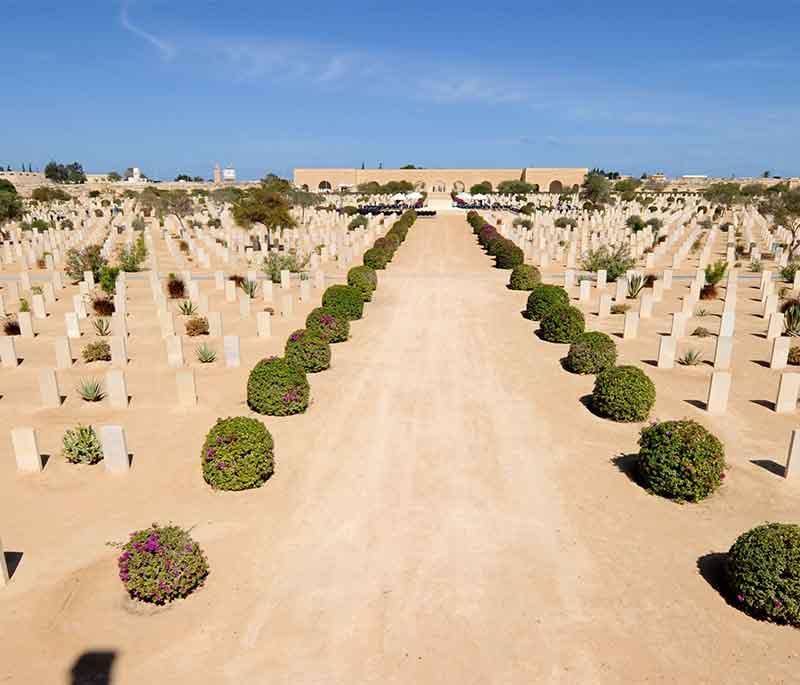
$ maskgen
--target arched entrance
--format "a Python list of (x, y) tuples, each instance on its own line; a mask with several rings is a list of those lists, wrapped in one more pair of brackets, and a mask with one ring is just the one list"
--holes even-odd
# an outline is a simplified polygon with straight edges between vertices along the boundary
[(326, 180), (321, 180), (318, 186), (319, 191), (320, 190), (330, 190), (331, 188), (331, 183)]
[(432, 188), (432, 192), (437, 193), (443, 193), (447, 192), (447, 186), (444, 180), (437, 180), (433, 182)]
[(453, 187), (453, 191), (457, 193), (459, 193), (464, 192), (465, 188), (465, 185), (463, 181), (458, 180), (454, 182)]
[(423, 192), (426, 188), (426, 182), (422, 180), (418, 180), (414, 185), (415, 190), (419, 192)]
[(563, 192), (563, 184), (559, 180), (555, 180), (550, 183), (549, 188), (549, 193), (559, 193)]

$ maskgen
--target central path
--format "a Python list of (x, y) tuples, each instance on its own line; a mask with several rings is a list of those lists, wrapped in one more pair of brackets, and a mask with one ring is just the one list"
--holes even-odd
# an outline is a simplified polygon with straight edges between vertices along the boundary
[(532, 682), (555, 679), (571, 668), (571, 678), (590, 680), (591, 664), (580, 664), (561, 631), (562, 620), (585, 622), (578, 584), (585, 562), (564, 515), (555, 464), (559, 461), (547, 424), (536, 415), (533, 398), (547, 402), (548, 389), (539, 384), (530, 323), (520, 318), (518, 301), (503, 287), (509, 273), (495, 270), (475, 242), (461, 214), (417, 221), (387, 272), (380, 272), (380, 289), (363, 322), (355, 323), (353, 340), (334, 349), (335, 369), (312, 379), (315, 404), (303, 419), (303, 441), (312, 447), (289, 476), (291, 496), (258, 550), (263, 585), (245, 620), (239, 649), (229, 656), (227, 674), (247, 682), (458, 682)]

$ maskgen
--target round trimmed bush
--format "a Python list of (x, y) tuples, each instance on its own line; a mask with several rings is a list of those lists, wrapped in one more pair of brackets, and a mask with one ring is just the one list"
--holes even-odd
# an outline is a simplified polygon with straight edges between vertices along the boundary
[(329, 368), (331, 359), (331, 351), (328, 342), (315, 332), (304, 329), (300, 329), (293, 332), (287, 339), (285, 347), (285, 357), (289, 362), (299, 366), (309, 373), (319, 372)]
[(247, 387), (247, 405), (256, 413), (277, 416), (286, 416), (304, 412), (308, 405), (310, 390), (305, 371), (300, 367), (283, 358), (272, 357), (258, 362), (249, 375)]
[(727, 581), (731, 599), (752, 616), (779, 623), (800, 624), (800, 526), (795, 524), (769, 523), (754, 528), (739, 537), (729, 551), (727, 561)]
[(350, 324), (347, 318), (328, 309), (320, 307), (311, 311), (306, 319), (305, 325), (307, 330), (314, 331), (322, 337), (327, 343), (334, 343), (345, 342), (349, 337)]
[(585, 331), (585, 320), (582, 312), (578, 309), (569, 305), (558, 305), (550, 308), (540, 321), (539, 336), (544, 340), (556, 343), (572, 343)]
[(364, 265), (373, 269), (378, 270), (385, 269), (391, 257), (390, 252), (376, 247), (372, 247), (366, 251), (363, 256), (363, 261)]
[(390, 252), (394, 253), (402, 242), (399, 232), (388, 231), (384, 238), (387, 248)]
[(502, 241), (496, 249), (494, 254), (496, 262), (496, 267), (502, 269), (511, 269), (518, 265), (522, 264), (524, 260), (524, 252), (510, 240), (506, 239), (502, 239)]
[(118, 559), (119, 577), (130, 596), (141, 601), (162, 604), (187, 596), (203, 583), (209, 572), (207, 561), (203, 551), (186, 530), (174, 525), (162, 526), (154, 523), (151, 527), (131, 534)]
[(642, 484), (656, 494), (680, 501), (698, 501), (708, 496), (720, 485), (724, 472), (724, 448), (718, 439), (697, 422), (689, 420), (674, 420), (654, 424), (642, 429), (639, 441), (640, 449), (637, 462), (637, 473)]
[(495, 233), (493, 237), (487, 242), (486, 247), (487, 252), (490, 256), (495, 257), (497, 256), (498, 252), (502, 251), (504, 243), (506, 239), (502, 237), (499, 233)]
[(322, 302), (323, 307), (331, 310), (336, 313), (346, 317), (349, 321), (361, 319), (363, 314), (363, 306), (364, 300), (360, 291), (356, 287), (341, 285), (332, 285), (326, 289), (323, 295)]
[(259, 487), (274, 473), (272, 437), (261, 421), (247, 417), (231, 417), (218, 420), (207, 434), (201, 453), (201, 462), (205, 481), (215, 489), (237, 491)]
[(499, 236), (499, 234), (495, 228), (489, 224), (485, 224), (481, 229), (478, 235), (478, 239), (480, 244), (485, 248), (487, 247), (490, 242)]
[(603, 332), (595, 331), (581, 333), (572, 343), (565, 360), (565, 367), (570, 371), (580, 374), (596, 374), (616, 364), (617, 354), (616, 346), (612, 338)]
[(348, 285), (356, 288), (361, 291), (364, 301), (367, 302), (371, 301), (373, 291), (377, 288), (377, 275), (375, 270), (365, 266), (359, 266), (349, 269), (347, 277)]
[(558, 305), (569, 305), (569, 297), (565, 289), (559, 286), (547, 284), (540, 284), (534, 288), (528, 298), (526, 312), (529, 318), (533, 320), (540, 320), (547, 312), (552, 307)]
[(541, 275), (539, 269), (532, 265), (520, 263), (514, 266), (511, 273), (509, 281), (509, 288), (513, 290), (529, 291), (532, 290), (541, 283)]
[(639, 367), (622, 365), (610, 368), (601, 372), (596, 376), (594, 388), (591, 398), (591, 405), (594, 411), (601, 416), (620, 422), (642, 421), (646, 419), (655, 401), (656, 394), (654, 384)]

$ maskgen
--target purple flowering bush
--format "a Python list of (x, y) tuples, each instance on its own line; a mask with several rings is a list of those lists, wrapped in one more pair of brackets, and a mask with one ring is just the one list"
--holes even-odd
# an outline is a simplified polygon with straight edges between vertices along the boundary
[(218, 420), (208, 433), (201, 452), (201, 462), (205, 481), (216, 489), (237, 491), (259, 487), (274, 473), (273, 446), (272, 436), (261, 421), (247, 417), (230, 417)]
[(752, 616), (779, 623), (800, 624), (800, 526), (795, 524), (769, 523), (754, 528), (739, 537), (729, 551), (727, 562), (727, 582), (732, 601)]
[(203, 583), (209, 571), (206, 557), (199, 546), (184, 529), (173, 525), (161, 526), (155, 523), (149, 528), (132, 533), (129, 540), (122, 548), (118, 561), (119, 578), (132, 598), (157, 604), (164, 604), (188, 595)]
[(347, 318), (328, 309), (320, 307), (311, 311), (306, 319), (305, 326), (307, 330), (315, 331), (325, 340), (329, 343), (345, 342), (349, 337), (350, 324)]
[(286, 416), (304, 412), (308, 405), (310, 390), (304, 369), (284, 358), (271, 357), (259, 361), (249, 375), (247, 387), (247, 398), (248, 406), (257, 413), (275, 416)]
[(288, 337), (285, 347), (285, 358), (291, 363), (299, 366), (310, 374), (330, 368), (331, 352), (328, 342), (313, 330), (300, 329), (295, 331)]

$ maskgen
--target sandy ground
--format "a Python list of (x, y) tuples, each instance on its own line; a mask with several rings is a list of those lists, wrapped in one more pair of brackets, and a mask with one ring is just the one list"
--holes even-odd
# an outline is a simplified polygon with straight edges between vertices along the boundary
[[(642, 327), (642, 340), (620, 343), (622, 360), (641, 364), (658, 384), (655, 417), (701, 419), (725, 441), (731, 468), (722, 490), (703, 504), (681, 506), (650, 496), (629, 479), (614, 460), (635, 451), (639, 425), (616, 425), (593, 416), (580, 401), (592, 388), (592, 378), (569, 375), (558, 364), (567, 347), (543, 343), (520, 313), (527, 295), (506, 290), (507, 273), (492, 269), (460, 215), (445, 215), (415, 224), (348, 343), (335, 346), (332, 370), (311, 377), (313, 403), (305, 415), (264, 421), (276, 439), (277, 474), (259, 491), (214, 494), (201, 479), (198, 448), (216, 416), (248, 413), (242, 396), (252, 354), (241, 371), (212, 370), (199, 382), (201, 406), (188, 412), (172, 408), (168, 393), (131, 371), (132, 406), (124, 412), (73, 406), (38, 411), (35, 369), (27, 372), (31, 387), (11, 387), (21, 404), (0, 399), (0, 419), (6, 427), (31, 420), (38, 428), (43, 451), (55, 454), (39, 476), (17, 476), (7, 439), (0, 447), (0, 530), (6, 549), (24, 554), (11, 582), (0, 594), (0, 683), (67, 683), (76, 660), (90, 652), (109, 652), (114, 685), (141, 683), (616, 683), (621, 682), (796, 683), (799, 636), (793, 629), (756, 622), (728, 605), (713, 586), (718, 555), (743, 531), (766, 520), (794, 521), (800, 489), (750, 460), (783, 458), (793, 417), (778, 416), (744, 396), (764, 394), (759, 374), (776, 373), (752, 363), (726, 417), (711, 419), (686, 399), (702, 399), (709, 369), (656, 370), (645, 362), (658, 352), (654, 332), (666, 328), (667, 315)], [(129, 602), (116, 576), (114, 542), (154, 521), (189, 525), (208, 554), (212, 572), (201, 591), (164, 609), (141, 608)], [(98, 467), (73, 467), (57, 456), (61, 434), (76, 418), (97, 423), (123, 422), (135, 460), (129, 476), (113, 479)], [(281, 348), (286, 333), (279, 331), (268, 343), (248, 342), (269, 354)], [(620, 315), (605, 323), (604, 330), (622, 329)]]

